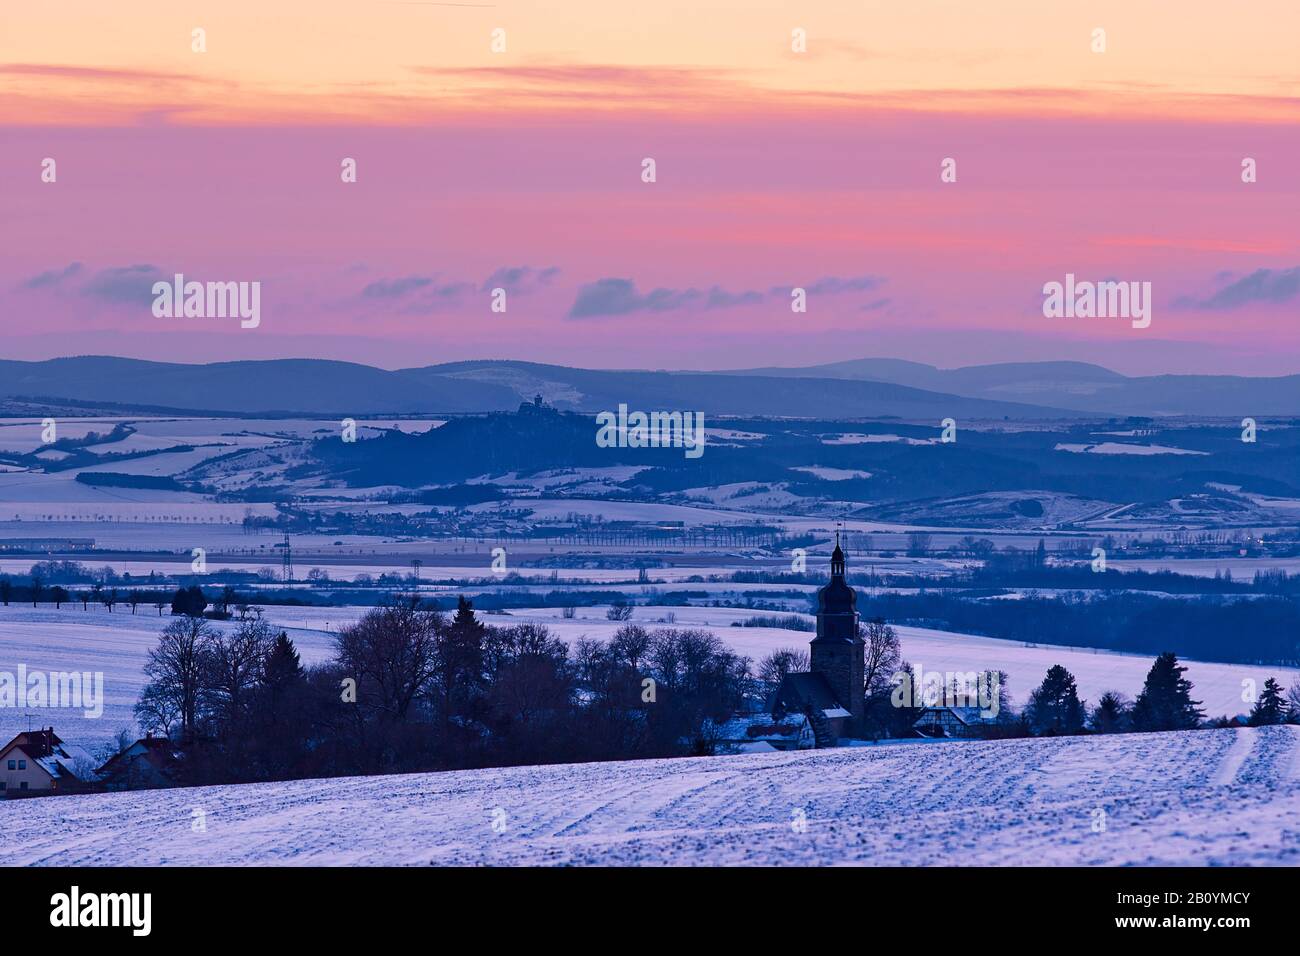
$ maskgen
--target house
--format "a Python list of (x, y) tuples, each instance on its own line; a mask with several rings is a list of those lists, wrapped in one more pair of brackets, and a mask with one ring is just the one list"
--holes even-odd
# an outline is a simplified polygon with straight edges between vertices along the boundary
[(940, 738), (945, 737), (963, 739), (983, 737), (985, 730), (996, 722), (990, 717), (986, 717), (979, 706), (943, 706), (925, 706), (912, 726), (919, 736), (929, 738)]
[(769, 703), (772, 719), (782, 720), (793, 714), (804, 716), (813, 730), (817, 747), (835, 746), (839, 738), (847, 735), (844, 731), (845, 718), (851, 718), (851, 712), (843, 707), (823, 674), (812, 672), (787, 674)]
[(98, 775), (107, 790), (120, 790), (156, 789), (174, 786), (176, 773), (183, 755), (169, 738), (149, 735), (136, 741), (125, 749), (108, 760), (98, 770)]
[(48, 794), (80, 789), (95, 782), (94, 761), (85, 751), (60, 739), (51, 728), (20, 733), (0, 750), (0, 792), (6, 797), (34, 794)]
[(745, 753), (811, 749), (816, 746), (815, 735), (811, 724), (803, 714), (789, 715), (780, 720), (773, 719), (768, 713), (738, 715), (715, 727), (715, 750), (719, 753)]
[(819, 590), (815, 635), (810, 644), (810, 672), (786, 674), (769, 701), (769, 712), (778, 720), (792, 714), (804, 714), (813, 730), (817, 747), (835, 746), (841, 738), (861, 735), (864, 730), (865, 704), (865, 643), (859, 632), (859, 617), (856, 607), (856, 592), (846, 582), (846, 563), (837, 532), (831, 563), (831, 581)]

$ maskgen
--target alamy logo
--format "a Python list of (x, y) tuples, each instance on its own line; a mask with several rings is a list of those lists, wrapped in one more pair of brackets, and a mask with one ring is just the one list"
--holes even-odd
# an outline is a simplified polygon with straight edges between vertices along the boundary
[(54, 927), (129, 927), (136, 937), (148, 936), (151, 931), (151, 893), (81, 893), (78, 886), (73, 885), (69, 893), (56, 893), (51, 898), (50, 924)]
[(260, 281), (199, 282), (195, 281), (186, 282), (183, 274), (176, 274), (172, 283), (161, 281), (152, 284), (153, 299), (152, 314), (158, 318), (216, 318), (237, 317), (241, 319), (240, 326), (246, 329), (257, 328), (260, 324)]
[(103, 712), (103, 672), (56, 672), (28, 671), (26, 665), (20, 664), (16, 672), (0, 671), (0, 708), (42, 708), (47, 707), (82, 708), (84, 718), (99, 719)]
[(964, 707), (979, 708), (981, 717), (987, 719), (997, 718), (1000, 707), (1000, 675), (996, 672), (954, 672), (924, 671), (919, 665), (912, 674), (904, 671), (897, 674), (890, 702), (897, 708), (946, 707)]
[(1043, 316), (1049, 318), (1129, 318), (1133, 328), (1146, 329), (1151, 323), (1151, 281), (1076, 281), (1073, 273), (1067, 273), (1064, 283), (1053, 281), (1043, 285)]
[(703, 412), (659, 411), (647, 413), (639, 411), (629, 412), (626, 404), (619, 404), (617, 413), (605, 410), (597, 414), (596, 421), (598, 427), (595, 444), (603, 448), (686, 448), (685, 457), (693, 460), (702, 456), (705, 442)]

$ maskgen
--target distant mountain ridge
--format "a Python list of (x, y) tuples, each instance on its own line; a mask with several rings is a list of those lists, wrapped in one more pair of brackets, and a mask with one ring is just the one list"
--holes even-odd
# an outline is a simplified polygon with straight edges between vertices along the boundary
[(722, 374), (770, 377), (825, 377), (886, 382), (973, 397), (1040, 404), (1092, 413), (1153, 416), (1172, 415), (1224, 416), (1300, 414), (1300, 374), (1271, 377), (1188, 375), (1126, 376), (1094, 364), (1069, 361), (1005, 363), (944, 369), (920, 363), (893, 359), (863, 359), (799, 368), (761, 368), (718, 372)]
[(308, 359), (290, 359), (192, 364), (167, 363), (98, 356), (85, 356), (37, 362), (0, 361), (0, 397), (42, 397), (199, 411), (210, 410), (243, 414), (263, 412), (369, 414), (420, 412), (470, 412), (511, 407), (518, 401), (510, 390), (490, 384), (444, 380), (416, 382), (397, 373), (353, 363)]
[(310, 359), (245, 360), (204, 364), (166, 363), (105, 356), (80, 356), (37, 362), (0, 360), (0, 399), (21, 397), (108, 403), (129, 407), (255, 414), (460, 414), (509, 410), (538, 393), (557, 408), (585, 412), (615, 409), (622, 402), (635, 409), (691, 409), (718, 416), (940, 419), (944, 417), (1042, 419), (1103, 415), (1300, 416), (1300, 375), (1263, 378), (1195, 375), (1125, 376), (1100, 366), (1078, 362), (1009, 363), (949, 369), (898, 359), (868, 358), (808, 367), (696, 371), (596, 370), (510, 360), (463, 361), (389, 371), (355, 363)]

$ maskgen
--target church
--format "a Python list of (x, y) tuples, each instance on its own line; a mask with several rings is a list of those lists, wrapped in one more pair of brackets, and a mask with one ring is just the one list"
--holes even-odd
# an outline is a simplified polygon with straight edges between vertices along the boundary
[(831, 580), (818, 591), (815, 637), (810, 641), (810, 671), (786, 675), (768, 703), (768, 709), (778, 721), (788, 715), (804, 714), (814, 733), (817, 747), (835, 746), (841, 738), (863, 736), (865, 708), (865, 642), (860, 634), (856, 592), (846, 582), (846, 564), (837, 533), (831, 560)]

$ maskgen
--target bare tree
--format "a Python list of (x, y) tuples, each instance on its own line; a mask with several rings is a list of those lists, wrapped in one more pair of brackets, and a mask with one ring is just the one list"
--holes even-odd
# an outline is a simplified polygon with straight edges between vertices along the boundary
[(216, 634), (208, 644), (204, 657), (203, 686), (208, 705), (228, 723), (238, 721), (252, 688), (261, 680), (266, 659), (274, 640), (270, 625), (260, 620), (242, 623), (231, 632)]
[[(144, 690), (153, 698), (158, 698), (163, 706), (154, 705), (152, 711), (159, 714), (167, 704), (174, 708), (182, 737), (190, 740), (197, 728), (206, 654), (216, 632), (203, 618), (182, 616), (168, 624), (161, 633), (158, 645), (150, 650), (144, 671), (151, 681)], [(143, 716), (137, 709), (137, 715), (144, 724)]]
[(134, 710), (137, 721), (146, 732), (156, 732), (163, 736), (170, 737), (176, 728), (180, 713), (175, 697), (164, 691), (154, 682), (144, 688), (135, 706)]
[(135, 738), (128, 727), (121, 727), (114, 735), (112, 739), (104, 743), (93, 753), (100, 765), (129, 748), (134, 743)]
[(788, 674), (808, 671), (810, 666), (809, 654), (807, 650), (794, 648), (780, 648), (770, 653), (759, 662), (757, 674), (758, 678), (769, 693), (777, 688)]
[(370, 610), (357, 622), (341, 629), (336, 638), (339, 665), (343, 673), (357, 682), (360, 705), (376, 709), (394, 719), (404, 720), (414, 700), (426, 690), (438, 667), (438, 637), (445, 624), (439, 611), (421, 608), (417, 600), (413, 600)]
[(634, 671), (640, 671), (651, 644), (651, 635), (645, 628), (634, 624), (625, 624), (616, 631), (609, 645), (609, 651), (618, 663), (625, 665)]
[(928, 532), (915, 531), (908, 534), (907, 541), (907, 552), (908, 556), (919, 557), (925, 557), (930, 551), (932, 538)]
[(890, 685), (901, 661), (901, 645), (895, 630), (879, 618), (875, 618), (864, 625), (860, 625), (860, 634), (866, 643), (864, 679), (865, 691), (868, 695), (878, 692)]
[(44, 580), (40, 574), (33, 570), (31, 577), (31, 586), (32, 606), (35, 608), (44, 586)]

